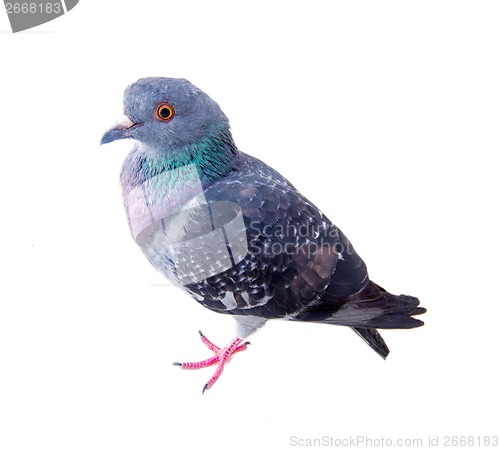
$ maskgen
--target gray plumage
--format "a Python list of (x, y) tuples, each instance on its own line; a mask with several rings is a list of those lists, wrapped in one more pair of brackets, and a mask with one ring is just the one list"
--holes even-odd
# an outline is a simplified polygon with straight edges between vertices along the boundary
[[(227, 118), (213, 100), (186, 80), (166, 78), (144, 78), (128, 87), (124, 97), (124, 110), (128, 120), (105, 133), (102, 143), (123, 138), (135, 138), (136, 144), (124, 162), (121, 177), (125, 205), (132, 234), (151, 263), (163, 274), (177, 284), (203, 306), (217, 312), (233, 316), (238, 322), (238, 335), (244, 339), (271, 318), (350, 326), (381, 356), (386, 357), (389, 351), (376, 328), (414, 328), (424, 323), (412, 316), (425, 312), (416, 297), (390, 294), (369, 279), (366, 266), (344, 234), (311, 202), (299, 193), (288, 180), (261, 161), (238, 150), (232, 139)], [(165, 103), (170, 110), (158, 110)]]

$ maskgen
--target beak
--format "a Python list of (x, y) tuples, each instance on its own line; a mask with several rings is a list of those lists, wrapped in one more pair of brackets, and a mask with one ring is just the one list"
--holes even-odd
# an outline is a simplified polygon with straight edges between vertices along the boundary
[(127, 116), (125, 116), (120, 120), (110, 129), (103, 135), (101, 141), (101, 145), (109, 143), (119, 139), (132, 138), (132, 132), (136, 129), (144, 125), (140, 123), (135, 123), (130, 120)]

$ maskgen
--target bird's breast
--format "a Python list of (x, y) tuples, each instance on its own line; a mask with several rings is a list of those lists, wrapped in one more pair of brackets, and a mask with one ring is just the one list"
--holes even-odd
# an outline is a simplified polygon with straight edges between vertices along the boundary
[(235, 203), (224, 201), (209, 202), (205, 197), (200, 180), (197, 176), (195, 167), (185, 166), (172, 173), (160, 174), (131, 189), (124, 197), (130, 230), (135, 240), (152, 264), (162, 273), (173, 281), (185, 285), (200, 281), (223, 272), (241, 261), (248, 254), (247, 236), (241, 208)]
[(145, 180), (131, 189), (124, 190), (124, 203), (130, 230), (134, 239), (138, 240), (140, 235), (152, 225), (162, 220), (175, 215), (178, 211), (183, 209), (190, 202), (203, 195), (203, 189), (195, 164), (190, 164), (181, 167), (166, 171)]

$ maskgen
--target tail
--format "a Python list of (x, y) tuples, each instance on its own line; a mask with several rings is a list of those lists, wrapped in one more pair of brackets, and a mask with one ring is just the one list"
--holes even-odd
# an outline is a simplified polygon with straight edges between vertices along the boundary
[(381, 297), (374, 303), (368, 302), (371, 308), (377, 308), (377, 304), (382, 305), (382, 313), (366, 321), (366, 326), (371, 328), (394, 329), (406, 329), (418, 327), (425, 325), (423, 321), (412, 316), (420, 315), (426, 312), (425, 308), (419, 306), (420, 302), (418, 298), (407, 295), (396, 295), (388, 293), (386, 290), (374, 283), (370, 282), (374, 287), (380, 291)]
[(424, 322), (414, 317), (426, 312), (425, 308), (419, 306), (420, 302), (418, 298), (406, 295), (395, 295), (391, 294), (381, 287), (369, 280), (362, 290), (347, 297), (335, 295), (329, 292), (321, 298), (320, 302), (308, 306), (293, 320), (307, 321), (349, 326), (376, 352), (385, 359), (389, 353), (389, 349), (376, 329), (408, 329), (423, 326)]
[(376, 328), (393, 329), (406, 329), (418, 327), (424, 325), (424, 322), (413, 317), (427, 312), (425, 308), (419, 306), (419, 299), (408, 295), (394, 295), (389, 293), (384, 289), (370, 281), (367, 286), (352, 299), (352, 307), (359, 308), (359, 311), (365, 311), (365, 320), (360, 321), (363, 326), (351, 327), (375, 352), (385, 359), (389, 353), (389, 349)]
[(366, 328), (361, 328), (353, 327), (352, 329), (378, 354), (385, 360), (390, 351), (384, 340), (381, 336), (376, 329)]
[[(406, 329), (418, 327), (424, 324), (421, 320), (417, 319), (413, 316), (422, 314), (426, 312), (425, 308), (419, 306), (419, 299), (408, 295), (395, 295), (391, 294), (381, 287), (369, 280), (367, 285), (359, 292), (350, 296), (331, 316), (322, 320), (333, 324), (350, 326), (354, 328), (373, 329), (377, 328), (386, 329)], [(324, 298), (325, 302), (330, 303), (334, 298)]]

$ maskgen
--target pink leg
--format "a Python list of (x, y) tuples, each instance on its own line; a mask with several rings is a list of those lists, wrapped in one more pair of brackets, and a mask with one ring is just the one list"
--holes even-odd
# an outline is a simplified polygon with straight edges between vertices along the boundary
[(172, 363), (184, 369), (197, 369), (210, 366), (210, 365), (217, 364), (216, 370), (213, 375), (205, 385), (203, 389), (203, 392), (213, 386), (220, 376), (226, 363), (230, 357), (233, 354), (246, 349), (248, 342), (241, 344), (242, 338), (236, 337), (225, 347), (221, 349), (205, 337), (200, 331), (201, 340), (209, 349), (215, 353), (213, 357), (197, 362), (180, 363), (176, 362)]
[(229, 356), (233, 354), (242, 340), (238, 337), (235, 337), (228, 346), (223, 349), (222, 353), (219, 353), (220, 357), (218, 364), (214, 373), (207, 383), (205, 385), (202, 392), (203, 393), (213, 385), (217, 381), (221, 374)]
[[(211, 350), (215, 353), (219, 352), (221, 349), (210, 341), (210, 340), (203, 335), (201, 331), (199, 331), (199, 333), (201, 337), (202, 342)], [(246, 342), (235, 349), (232, 354), (246, 349), (246, 346), (250, 344), (249, 342)]]

